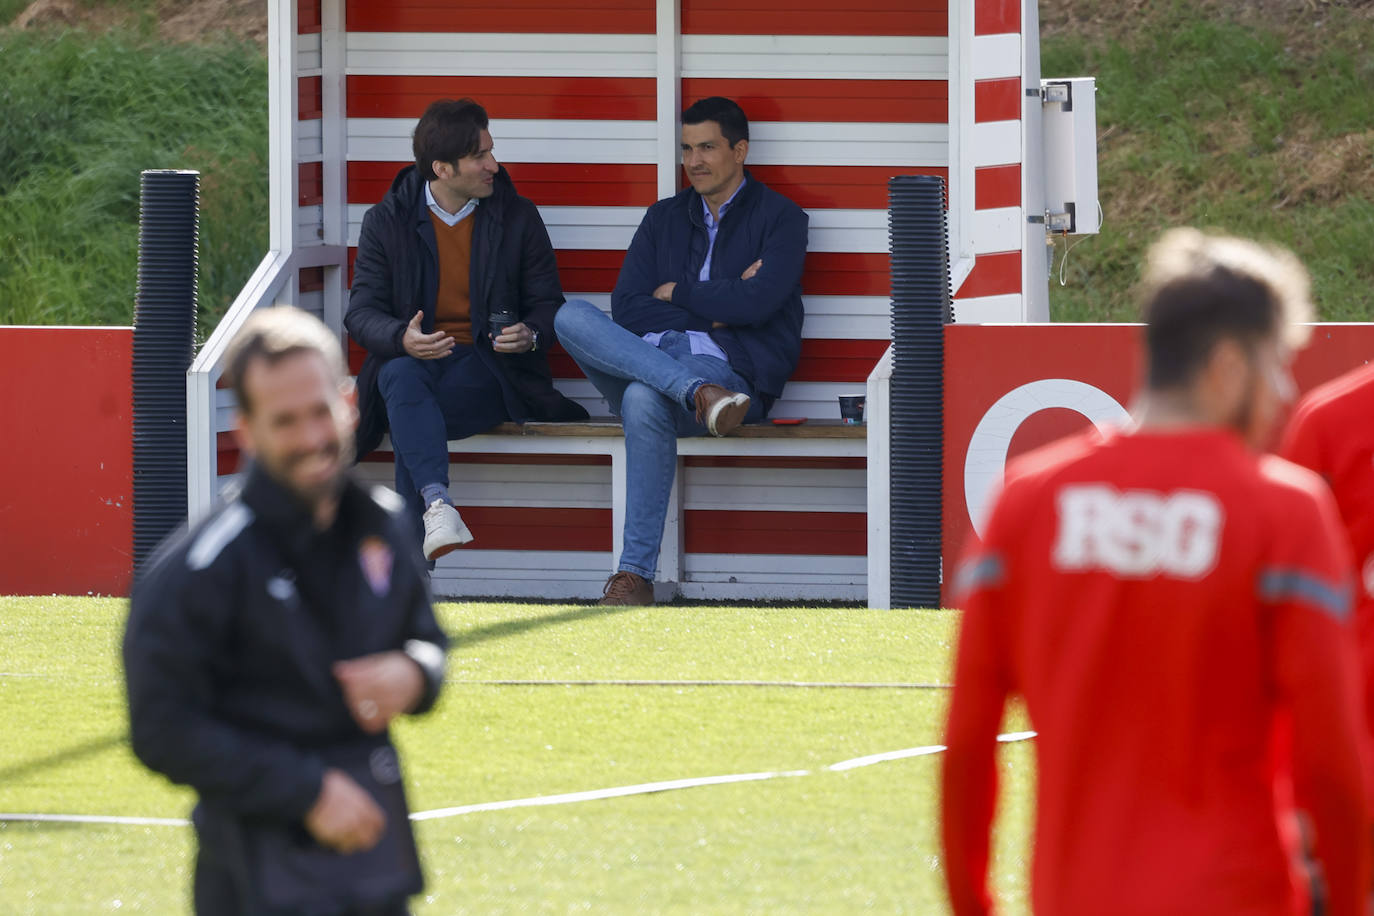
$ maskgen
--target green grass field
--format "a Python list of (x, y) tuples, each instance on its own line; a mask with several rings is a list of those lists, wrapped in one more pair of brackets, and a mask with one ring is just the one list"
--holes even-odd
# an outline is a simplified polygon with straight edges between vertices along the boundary
[[(560, 913), (939, 913), (946, 910), (938, 843), (938, 755), (905, 758), (842, 771), (826, 769), (836, 762), (940, 742), (947, 690), (912, 687), (780, 686), (786, 684), (947, 684), (957, 615), (943, 611), (875, 611), (853, 608), (728, 608), (685, 606), (607, 610), (583, 605), (441, 604), (440, 618), (453, 639), (448, 686), (435, 712), (397, 727), (415, 812), (665, 781), (737, 774), (795, 773), (773, 778), (590, 801), (482, 811), (420, 821), (416, 825), (430, 887), (414, 904), (419, 914)], [(6, 709), (6, 738), (0, 745), (0, 812), (185, 818), (193, 796), (142, 769), (128, 750), (118, 647), (126, 607), (121, 599), (0, 597), (0, 708)], [(189, 827), (0, 822), (0, 913), (186, 912), (193, 838)], [(1033, 753), (1025, 742), (1003, 746), (1004, 795), (993, 875), (1005, 912), (1023, 912)], [(660, 686), (608, 681), (680, 681)], [(1007, 729), (1025, 727), (1012, 715)]]

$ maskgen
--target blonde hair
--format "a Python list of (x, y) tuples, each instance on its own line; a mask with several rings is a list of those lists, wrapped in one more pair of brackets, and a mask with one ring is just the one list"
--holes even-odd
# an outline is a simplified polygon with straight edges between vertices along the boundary
[(348, 374), (341, 345), (336, 335), (321, 321), (313, 315), (293, 306), (275, 306), (257, 310), (247, 319), (228, 347), (223, 376), (235, 393), (239, 408), (246, 416), (251, 410), (244, 384), (245, 369), (255, 360), (261, 359), (272, 365), (287, 356), (303, 352), (319, 353), (329, 370), (334, 381), (342, 385)]
[(1190, 227), (1167, 230), (1148, 252), (1140, 289), (1142, 314), (1147, 325), (1148, 384), (1154, 389), (1186, 384), (1201, 367), (1219, 340), (1232, 337), (1250, 346), (1270, 337), (1295, 350), (1306, 343), (1311, 330), (1303, 324), (1313, 319), (1309, 273), (1289, 249), (1238, 237), (1206, 233)]

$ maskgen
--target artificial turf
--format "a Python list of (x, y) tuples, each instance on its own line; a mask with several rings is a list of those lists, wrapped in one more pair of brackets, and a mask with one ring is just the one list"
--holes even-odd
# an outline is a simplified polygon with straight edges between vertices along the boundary
[[(934, 686), (798, 686), (947, 684), (957, 615), (943, 611), (689, 606), (611, 611), (587, 606), (447, 603), (437, 609), (453, 641), (446, 692), (432, 714), (397, 724), (413, 810), (421, 812), (656, 782), (737, 774), (787, 774), (765, 779), (561, 804), (473, 811), (416, 822), (429, 887), (412, 902), (415, 913), (939, 913), (946, 910), (938, 844), (938, 755), (911, 757), (838, 772), (829, 765), (873, 754), (939, 743), (948, 691)], [(144, 770), (128, 751), (118, 647), (126, 605), (116, 598), (0, 598), (0, 703), (6, 712), (6, 740), (0, 744), (0, 812), (185, 818), (193, 795)], [(193, 837), (188, 827), (0, 822), (0, 913), (186, 912)], [(995, 840), (994, 880), (1004, 912), (1024, 912), (1026, 843), (1033, 760), (1028, 743), (1003, 746), (1004, 809)]]

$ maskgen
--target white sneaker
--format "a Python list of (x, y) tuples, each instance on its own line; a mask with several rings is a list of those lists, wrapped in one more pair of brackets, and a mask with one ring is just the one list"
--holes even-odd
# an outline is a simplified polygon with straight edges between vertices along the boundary
[(454, 507), (443, 500), (436, 499), (425, 512), (423, 518), (425, 533), (422, 549), (426, 559), (432, 561), (473, 540), (473, 536)]

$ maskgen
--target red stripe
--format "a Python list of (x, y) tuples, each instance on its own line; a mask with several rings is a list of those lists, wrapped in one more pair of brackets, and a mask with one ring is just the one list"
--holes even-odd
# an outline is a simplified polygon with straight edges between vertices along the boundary
[[(624, 206), (647, 207), (655, 201), (657, 190), (656, 166), (649, 164), (511, 163), (504, 163), (520, 193), (542, 206)], [(409, 163), (359, 161), (348, 163), (347, 197), (349, 204), (374, 204), (382, 199), (398, 172)]]
[(564, 0), (494, 0), (485, 4), (441, 4), (426, 0), (399, 0), (393, 3), (380, 3), (373, 0), (346, 0), (345, 21), (352, 32), (472, 32), (652, 34), (655, 30), (655, 6), (653, 0), (596, 0), (595, 6)]
[(686, 510), (684, 525), (684, 546), (687, 553), (769, 554), (848, 556), (862, 556), (867, 554), (867, 526), (865, 513), (708, 510)]
[(888, 180), (896, 174), (913, 174), (934, 175), (947, 181), (947, 168), (907, 169), (891, 166), (784, 166), (750, 166), (750, 172), (762, 182), (805, 208), (888, 209)]
[[(555, 466), (610, 466), (610, 457), (606, 455), (527, 454), (449, 452), (449, 464), (484, 465)], [(394, 460), (394, 452), (377, 450), (361, 458), (362, 463), (392, 464)]]
[(298, 206), (305, 206), (320, 205), (323, 201), (322, 172), (322, 162), (300, 162), (298, 166)]
[(1020, 119), (1022, 98), (1021, 89), (1021, 79), (1015, 78), (980, 80), (975, 82), (975, 121), (979, 123)]
[(563, 289), (568, 292), (583, 293), (608, 293), (613, 290), (624, 256), (624, 252), (615, 250), (557, 250), (555, 253)]
[[(888, 340), (864, 340), (807, 338), (802, 341), (802, 350), (797, 369), (791, 377), (794, 381), (864, 383), (889, 344)], [(558, 345), (549, 351), (549, 363), (554, 379), (580, 379), (586, 377), (573, 358)]]
[(298, 288), (301, 293), (318, 292), (323, 290), (323, 267), (314, 267), (312, 268), (300, 268), (298, 275)]
[(725, 96), (738, 102), (753, 121), (948, 123), (948, 83), (944, 80), (902, 81), (898, 80), (745, 79), (684, 78), (681, 83), (684, 108), (693, 100), (714, 96)]
[(297, 94), (298, 120), (318, 119), (322, 117), (322, 79), (319, 75), (297, 78)]
[(889, 260), (888, 254), (811, 252), (806, 258), (802, 282), (803, 291), (808, 295), (885, 296), (890, 295)]
[(979, 168), (975, 170), (975, 209), (988, 209), (1017, 206), (1021, 206), (1021, 173), (1019, 164)]
[[(806, 257), (802, 283), (803, 290), (807, 295), (886, 296), (890, 294), (888, 254), (811, 252)], [(608, 293), (613, 290), (625, 252), (616, 250), (555, 250), (563, 290), (570, 293)], [(349, 247), (349, 283), (351, 287), (356, 248)], [(1011, 253), (1018, 258), (1020, 253)]]
[(682, 34), (831, 35), (899, 35), (944, 36), (948, 30), (948, 12), (946, 4), (940, 0), (918, 0), (914, 2), (899, 0), (863, 0), (856, 4), (837, 5), (830, 0), (727, 0), (683, 0), (681, 7)]
[(312, 34), (321, 32), (321, 0), (297, 0), (297, 34)]
[(609, 552), (612, 548), (612, 514), (610, 509), (503, 506), (458, 507), (462, 517), (474, 534), (472, 549), (491, 550), (599, 551)]
[(1019, 33), (1021, 29), (1021, 0), (975, 0), (975, 35)]
[(992, 254), (981, 254), (976, 257), (975, 266), (957, 292), (958, 298), (963, 299), (978, 297), (1021, 293), (1021, 252), (1005, 252)]
[[(656, 119), (656, 90), (653, 78), (436, 76), (351, 75), (347, 77), (347, 111), (349, 117), (418, 119), (434, 99), (470, 97), (480, 101), (492, 118), (650, 120)], [(500, 136), (495, 151), (500, 152)]]

